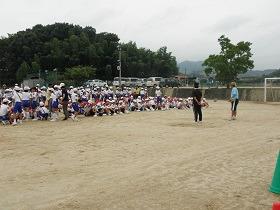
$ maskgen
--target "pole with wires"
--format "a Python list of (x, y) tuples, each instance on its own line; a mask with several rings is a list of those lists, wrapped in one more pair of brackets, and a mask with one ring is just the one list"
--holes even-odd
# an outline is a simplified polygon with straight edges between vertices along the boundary
[(122, 75), (121, 70), (121, 47), (119, 44), (118, 48), (119, 52), (119, 56), (117, 69), (119, 72), (119, 87), (121, 87), (121, 79)]

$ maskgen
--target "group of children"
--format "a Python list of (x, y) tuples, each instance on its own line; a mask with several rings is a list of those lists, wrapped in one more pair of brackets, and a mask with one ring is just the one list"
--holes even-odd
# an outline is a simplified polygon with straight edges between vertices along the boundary
[[(92, 116), (110, 116), (132, 112), (150, 111), (161, 110), (166, 110), (174, 108), (181, 109), (190, 109), (193, 105), (193, 100), (191, 97), (186, 99), (163, 96), (159, 87), (156, 87), (155, 96), (148, 96), (148, 89), (142, 88), (137, 92), (129, 87), (115, 88), (106, 86), (102, 87), (97, 87), (97, 86), (90, 88), (79, 87), (75, 88), (71, 85), (67, 91), (69, 96), (68, 107), (68, 111), (72, 120), (77, 120), (79, 115)], [(55, 85), (51, 87), (42, 87), (38, 86), (30, 88), (27, 85), (21, 88), (16, 84), (14, 88), (6, 89), (0, 92), (0, 121), (4, 124), (10, 124), (14, 125), (21, 124), (25, 120), (44, 120), (57, 121), (59, 113), (62, 108), (62, 92), (61, 87), (65, 87), (65, 84), (61, 83), (60, 85)], [(202, 102), (202, 106), (207, 107), (208, 105), (207, 101), (203, 98)]]

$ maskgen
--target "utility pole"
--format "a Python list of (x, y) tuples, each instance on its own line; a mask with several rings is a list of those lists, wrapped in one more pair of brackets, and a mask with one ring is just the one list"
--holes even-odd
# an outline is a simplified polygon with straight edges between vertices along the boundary
[(185, 87), (187, 83), (187, 76), (186, 72), (187, 70), (185, 66)]
[(121, 75), (122, 77), (121, 72), (121, 47), (119, 44), (118, 48), (119, 52), (119, 57), (117, 69), (119, 72), (119, 87), (121, 87)]

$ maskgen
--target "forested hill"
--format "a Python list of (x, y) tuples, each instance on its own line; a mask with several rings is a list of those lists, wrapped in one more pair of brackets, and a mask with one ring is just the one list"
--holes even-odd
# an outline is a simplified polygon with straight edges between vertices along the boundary
[[(96, 33), (95, 29), (91, 27), (83, 27), (66, 23), (56, 23), (51, 25), (37, 25), (32, 28), (9, 35), (0, 39), (0, 84), (7, 83), (12, 85), (15, 81), (19, 82), (29, 74), (48, 71), (56, 69), (61, 80), (66, 79), (73, 80), (77, 79), (84, 80), (94, 77), (106, 80), (110, 80), (117, 75), (119, 36), (113, 33)], [(164, 46), (155, 52), (144, 48), (138, 48), (135, 42), (121, 43), (122, 55), (122, 68), (123, 76), (131, 76), (140, 77), (159, 76), (168, 77), (178, 73), (178, 69), (176, 63), (176, 59)]]

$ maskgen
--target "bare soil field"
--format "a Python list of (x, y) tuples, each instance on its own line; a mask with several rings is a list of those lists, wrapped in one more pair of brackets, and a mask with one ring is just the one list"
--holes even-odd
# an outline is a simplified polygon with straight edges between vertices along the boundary
[(192, 111), (175, 110), (139, 113), (132, 113), (121, 116), (94, 118), (81, 118), (80, 122), (65, 121), (55, 122), (27, 122), (22, 125), (14, 127), (8, 126), (0, 126), (0, 209), (8, 210), (19, 209), (126, 209), (271, 209), (273, 202), (280, 201), (280, 197), (271, 193), (267, 189), (271, 181), (280, 144), (280, 104), (259, 104), (247, 102), (240, 102), (238, 120), (229, 122), (230, 106), (228, 102), (210, 102), (210, 107), (204, 111), (204, 121), (202, 125), (194, 125)]

